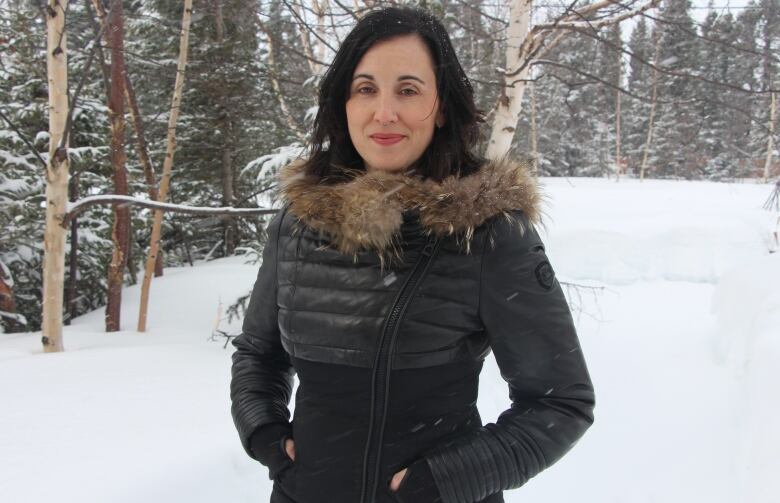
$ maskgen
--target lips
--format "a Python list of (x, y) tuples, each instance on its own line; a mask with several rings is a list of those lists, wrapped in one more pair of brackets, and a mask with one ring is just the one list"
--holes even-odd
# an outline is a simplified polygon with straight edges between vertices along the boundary
[(392, 145), (401, 141), (404, 137), (403, 135), (391, 134), (375, 134), (370, 136), (375, 142), (381, 145)]

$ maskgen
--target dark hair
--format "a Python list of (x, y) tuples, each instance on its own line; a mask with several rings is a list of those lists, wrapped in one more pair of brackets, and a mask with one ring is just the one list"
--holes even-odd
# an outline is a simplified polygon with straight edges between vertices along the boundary
[(438, 96), (445, 116), (445, 124), (440, 128), (435, 128), (431, 142), (420, 158), (411, 169), (421, 176), (439, 181), (453, 174), (464, 176), (476, 171), (485, 160), (473, 151), (480, 138), (479, 123), (484, 122), (484, 114), (475, 106), (472, 86), (458, 60), (445, 28), (431, 13), (421, 8), (399, 7), (388, 7), (370, 12), (360, 19), (342, 43), (332, 63), (321, 81), (319, 92), (319, 109), (315, 119), (309, 154), (305, 168), (306, 173), (328, 180), (339, 180), (347, 172), (364, 171), (362, 159), (350, 139), (345, 108), (354, 71), (363, 55), (377, 42), (404, 35), (417, 34), (430, 50), (434, 63)]

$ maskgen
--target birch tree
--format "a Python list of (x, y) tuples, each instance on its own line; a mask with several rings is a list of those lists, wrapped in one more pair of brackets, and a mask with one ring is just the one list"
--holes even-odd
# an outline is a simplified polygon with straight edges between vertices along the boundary
[(45, 8), (47, 31), (47, 68), (49, 96), (49, 151), (46, 173), (46, 226), (44, 242), (43, 306), (42, 343), (45, 352), (57, 352), (65, 350), (62, 339), (64, 272), (64, 264), (66, 231), (60, 224), (59, 216), (66, 212), (67, 206), (69, 169), (67, 137), (64, 136), (68, 113), (67, 39), (65, 28), (65, 22), (68, 0), (49, 0)]
[(635, 16), (657, 5), (661, 0), (650, 0), (634, 8), (613, 14), (607, 14), (597, 20), (589, 20), (602, 10), (614, 5), (610, 0), (602, 0), (577, 8), (567, 10), (551, 22), (531, 26), (531, 18), (532, 0), (519, 0), (510, 2), (505, 59), (505, 64), (501, 77), (502, 92), (496, 105), (486, 156), (493, 159), (505, 156), (509, 151), (522, 108), (522, 101), (531, 66), (543, 58), (569, 31), (581, 29), (599, 29)]
[[(185, 0), (184, 4), (177, 70), (168, 124), (167, 145), (162, 174), (158, 195), (158, 202), (165, 202), (168, 192), (176, 143), (176, 126), (179, 114), (187, 59), (189, 40), (189, 30), (192, 11), (192, 0)], [(139, 332), (146, 332), (146, 327), (150, 287), (160, 244), (160, 240), (163, 212), (157, 209), (154, 211), (152, 232), (142, 287), (137, 328)]]
[(529, 59), (533, 40), (530, 36), (532, 0), (514, 0), (510, 3), (509, 18), (509, 24), (507, 31), (505, 56), (506, 66), (501, 95), (496, 105), (495, 113), (486, 153), (487, 157), (493, 159), (501, 157), (509, 151), (521, 110), (523, 96), (531, 67)]

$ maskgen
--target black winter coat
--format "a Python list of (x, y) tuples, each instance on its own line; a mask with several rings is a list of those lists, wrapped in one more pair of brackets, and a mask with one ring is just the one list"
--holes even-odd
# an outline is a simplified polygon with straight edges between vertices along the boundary
[[(233, 417), (246, 453), (268, 466), (276, 500), (300, 503), (443, 503), (502, 502), (502, 490), (517, 488), (565, 455), (593, 422), (594, 391), (567, 303), (534, 225), (538, 221), (540, 196), (526, 163), (505, 161), (488, 162), (472, 175), (435, 182), (401, 174), (369, 173), (326, 185), (304, 174), (299, 163), (284, 168), (281, 178), (285, 207), (272, 219), (261, 265), (240, 335), (234, 341), (231, 393)], [(508, 388), (511, 406), (494, 421), (484, 425), (476, 408), (478, 379), (484, 358), (492, 350)], [(391, 476), (403, 468), (409, 468), (397, 493), (388, 489)], [(288, 408), (295, 373), (299, 379), (293, 422)], [(284, 450), (284, 438), (295, 439), (296, 459), (291, 462)]]

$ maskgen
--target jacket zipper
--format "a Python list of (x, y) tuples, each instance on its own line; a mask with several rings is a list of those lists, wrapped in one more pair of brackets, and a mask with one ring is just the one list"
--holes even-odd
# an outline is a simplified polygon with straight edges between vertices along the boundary
[(411, 272), (398, 294), (386, 320), (381, 337), (372, 375), (372, 397), (368, 439), (364, 454), (360, 503), (374, 503), (374, 498), (378, 487), (381, 456), (381, 446), (387, 414), (387, 402), (390, 382), (388, 368), (393, 352), (400, 322), (413, 295), (426, 272), (440, 245), (441, 241), (437, 238), (429, 238), (422, 250)]

